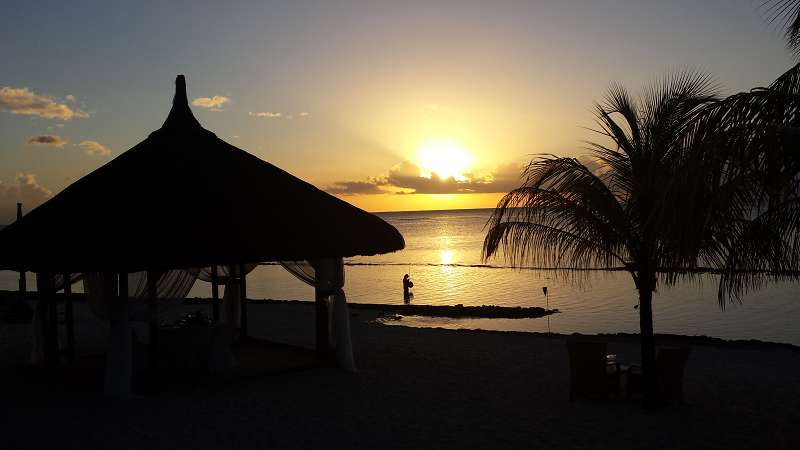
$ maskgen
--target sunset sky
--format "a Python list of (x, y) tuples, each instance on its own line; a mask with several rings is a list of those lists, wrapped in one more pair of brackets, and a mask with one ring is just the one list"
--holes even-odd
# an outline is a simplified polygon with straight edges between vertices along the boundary
[(169, 110), (177, 73), (186, 74), (189, 98), (198, 121), (225, 140), (369, 211), (493, 207), (500, 194), (516, 186), (521, 164), (534, 152), (577, 156), (585, 152), (582, 140), (591, 139), (591, 107), (613, 80), (635, 91), (651, 79), (675, 69), (692, 68), (713, 74), (725, 94), (767, 84), (794, 63), (778, 27), (767, 22), (759, 0), (613, 1), (402, 1), (188, 2), (163, 6), (158, 2), (2, 1), (0, 9), (0, 224), (12, 220), (15, 201), (23, 200), (28, 209), (143, 140), (162, 124)]

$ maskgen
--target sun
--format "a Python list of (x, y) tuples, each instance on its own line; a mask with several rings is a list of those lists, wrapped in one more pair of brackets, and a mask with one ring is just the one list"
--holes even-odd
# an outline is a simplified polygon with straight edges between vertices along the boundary
[(460, 181), (465, 180), (463, 172), (470, 167), (473, 162), (474, 158), (471, 153), (467, 150), (459, 143), (451, 139), (434, 139), (424, 142), (419, 148), (417, 158), (421, 173), (419, 175), (430, 178), (434, 172), (442, 179), (446, 179), (452, 177)]

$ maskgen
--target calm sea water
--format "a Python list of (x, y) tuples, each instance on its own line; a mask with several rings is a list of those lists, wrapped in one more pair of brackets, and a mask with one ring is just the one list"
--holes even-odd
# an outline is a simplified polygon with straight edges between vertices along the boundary
[[(581, 283), (569, 282), (552, 273), (535, 270), (520, 270), (506, 267), (501, 259), (490, 261), (486, 267), (480, 259), (485, 224), (491, 210), (483, 210), (383, 213), (377, 214), (398, 228), (406, 239), (406, 249), (392, 254), (347, 259), (345, 290), (351, 303), (403, 303), (401, 278), (407, 272), (415, 283), (413, 303), (451, 305), (545, 306), (547, 301), (542, 292), (542, 286), (548, 286), (550, 307), (562, 311), (546, 319), (454, 319), (405, 317), (397, 324), (454, 328), (474, 328), (525, 331), (542, 331), (591, 333), (638, 332), (637, 293), (627, 272), (592, 271)], [(755, 339), (800, 345), (800, 284), (791, 283), (774, 284), (744, 297), (742, 303), (728, 304), (724, 310), (719, 307), (716, 297), (718, 276), (704, 275), (671, 288), (661, 287), (654, 298), (654, 324), (656, 332), (711, 336), (729, 339)], [(277, 266), (259, 266), (248, 278), (248, 294), (249, 298), (313, 299), (313, 290)], [(0, 271), (0, 289), (16, 289), (16, 274)], [(210, 284), (198, 282), (189, 296), (210, 297)]]

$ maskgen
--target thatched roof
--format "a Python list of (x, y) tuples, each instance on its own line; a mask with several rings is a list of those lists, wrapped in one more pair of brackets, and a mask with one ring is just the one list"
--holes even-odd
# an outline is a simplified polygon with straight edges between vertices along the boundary
[(210, 265), (282, 260), (300, 260), (318, 257), (344, 257), (392, 252), (404, 248), (404, 239), (395, 228), (376, 216), (357, 208), (222, 140), (199, 124), (189, 109), (183, 75), (177, 77), (173, 106), (163, 126), (142, 142), (105, 165), (80, 179), (18, 221), (0, 231), (0, 269), (67, 272), (98, 271), (130, 271), (197, 267)]

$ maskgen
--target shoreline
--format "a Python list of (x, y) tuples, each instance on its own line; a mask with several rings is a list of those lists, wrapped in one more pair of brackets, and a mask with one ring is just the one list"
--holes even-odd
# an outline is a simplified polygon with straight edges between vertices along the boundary
[[(549, 310), (539, 307), (508, 307), (492, 305), (466, 306), (462, 304), (450, 305), (406, 304), (348, 303), (348, 308), (352, 310), (368, 310), (434, 317), (465, 318), (506, 318), (510, 319), (521, 318), (539, 318), (559, 312), (558, 309)], [(282, 304), (286, 303), (315, 304), (309, 300), (255, 299), (247, 299), (247, 304)], [(185, 298), (183, 304), (211, 304), (211, 298)]]
[[(347, 303), (352, 316), (360, 321), (365, 321), (359, 315), (363, 313), (369, 316), (367, 322), (389, 327), (399, 326), (412, 329), (442, 329), (475, 333), (484, 333), (510, 335), (526, 335), (562, 338), (589, 338), (593, 337), (611, 342), (628, 343), (639, 340), (639, 334), (622, 332), (610, 333), (550, 333), (535, 331), (497, 330), (474, 328), (421, 327), (412, 325), (406, 325), (397, 319), (394, 325), (386, 325), (380, 320), (392, 320), (397, 316), (416, 316), (461, 319), (510, 319), (543, 318), (551, 314), (560, 313), (558, 309), (548, 310), (538, 307), (507, 307), (491, 305), (473, 306), (451, 305), (378, 304), (374, 303)], [(800, 353), (800, 346), (788, 343), (753, 339), (728, 339), (710, 336), (667, 333), (656, 333), (657, 345), (688, 346), (699, 345), (713, 347), (736, 349), (781, 349)], [(284, 305), (312, 307), (315, 302), (308, 300), (282, 299), (259, 299), (247, 298), (247, 304), (254, 306)], [(184, 306), (208, 306), (212, 303), (212, 298), (188, 297), (179, 302)], [(9, 301), (20, 296), (17, 291), (0, 291), (0, 312)], [(80, 302), (86, 302), (85, 294), (73, 292), (72, 299)], [(25, 300), (30, 301), (37, 299), (36, 291), (26, 293)], [(58, 293), (56, 301), (63, 301), (63, 293)], [(0, 320), (0, 326), (9, 324)]]

